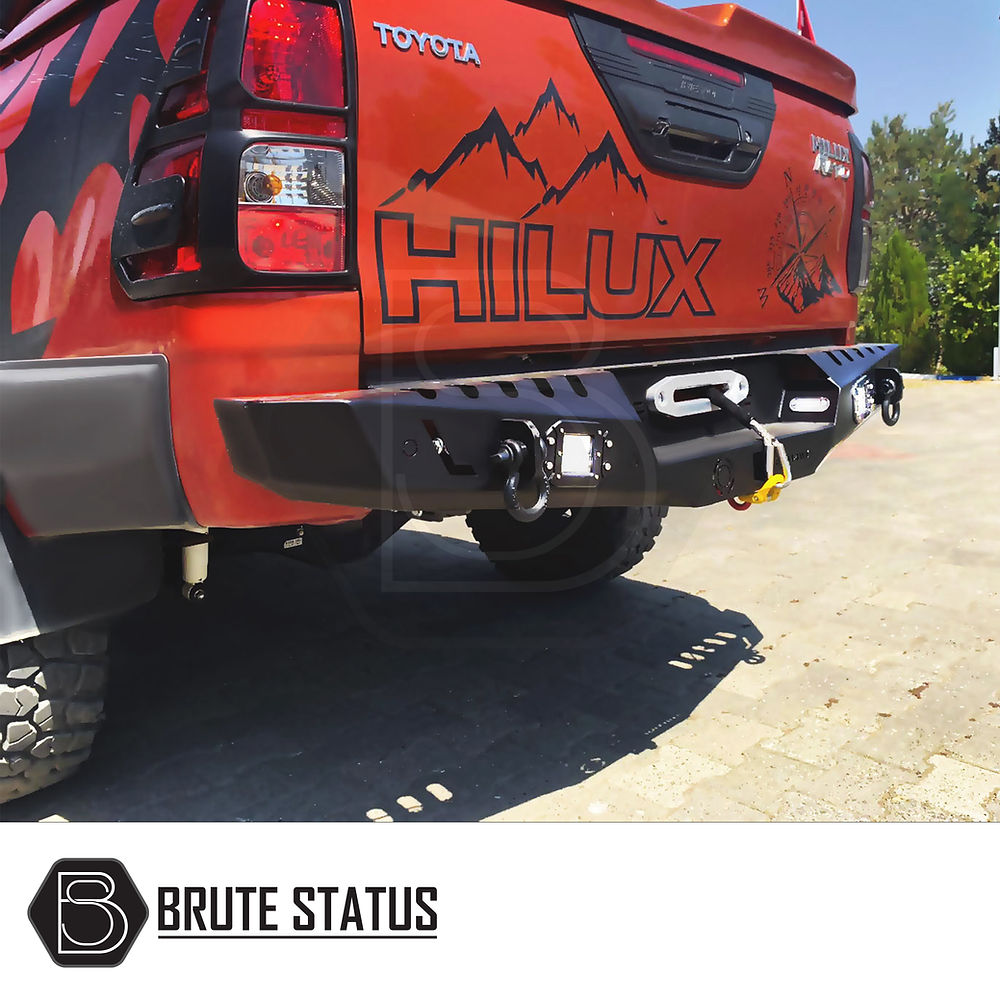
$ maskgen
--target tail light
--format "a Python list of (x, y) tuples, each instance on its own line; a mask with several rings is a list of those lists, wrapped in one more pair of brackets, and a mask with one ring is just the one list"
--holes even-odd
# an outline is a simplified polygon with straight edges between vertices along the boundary
[(162, 127), (207, 113), (209, 108), (206, 85), (207, 75), (204, 71), (195, 77), (174, 86), (167, 91), (161, 104), (157, 125)]
[(287, 133), (324, 139), (328, 138), (341, 139), (346, 137), (346, 124), (344, 118), (314, 113), (269, 109), (244, 109), (241, 121), (243, 129), (270, 132)]
[(242, 66), (242, 81), (247, 90), (258, 99), (339, 108), (344, 106), (344, 85), (343, 36), (339, 13), (336, 8), (303, 0), (255, 0), (250, 8)]
[(705, 74), (739, 87), (745, 86), (745, 80), (742, 73), (679, 50), (636, 36), (626, 36), (627, 45), (633, 50), (644, 56), (666, 62), (683, 69), (690, 70)]
[[(245, 150), (240, 163), (237, 222), (239, 252), (244, 263), (255, 271), (295, 273), (340, 272), (345, 270), (345, 162), (342, 148), (286, 141), (276, 142), (259, 141)], [(297, 109), (251, 108), (243, 113), (243, 125), (265, 131), (273, 129), (315, 139), (346, 137), (346, 123), (341, 115), (321, 115), (301, 107), (339, 109), (345, 106), (344, 41), (338, 8), (309, 0), (253, 0), (249, 14), (241, 71), (243, 85), (256, 99), (297, 105)]]
[(274, 272), (333, 272), (345, 270), (344, 154), (339, 148), (264, 144), (250, 146), (242, 155), (240, 167), (238, 219), (238, 239), (240, 255), (245, 263), (254, 270)]
[(865, 289), (868, 283), (871, 263), (872, 235), (871, 212), (874, 206), (875, 196), (873, 176), (869, 160), (856, 136), (851, 133), (850, 143), (854, 165), (854, 206), (848, 245), (848, 275), (850, 292), (856, 293)]
[(864, 181), (864, 206), (861, 211), (862, 225), (862, 251), (861, 264), (858, 285), (859, 289), (866, 288), (869, 280), (871, 263), (872, 235), (871, 213), (874, 207), (875, 197), (874, 182), (868, 154), (863, 154), (862, 158)]

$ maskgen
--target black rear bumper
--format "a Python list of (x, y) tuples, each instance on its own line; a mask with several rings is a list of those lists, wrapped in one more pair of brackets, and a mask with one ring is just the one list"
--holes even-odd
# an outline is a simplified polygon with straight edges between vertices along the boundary
[[(857, 428), (850, 390), (863, 378), (889, 368), (896, 345), (864, 345), (856, 347), (775, 352), (524, 375), (388, 386), (335, 394), (259, 399), (217, 399), (216, 409), (235, 471), (285, 497), (379, 509), (449, 512), (503, 507), (504, 473), (489, 459), (515, 422), (534, 424), (542, 438), (545, 459), (554, 461), (559, 424), (579, 424), (599, 435), (604, 445), (595, 486), (565, 486), (553, 481), (549, 503), (552, 507), (646, 505), (700, 506), (752, 492), (764, 481), (764, 448), (758, 435), (721, 410), (681, 417), (666, 416), (647, 405), (646, 390), (665, 376), (731, 369), (746, 377), (751, 391), (743, 408), (785, 444), (795, 479), (812, 474), (832, 448)], [(792, 413), (791, 398), (824, 395), (830, 404), (824, 412)]]

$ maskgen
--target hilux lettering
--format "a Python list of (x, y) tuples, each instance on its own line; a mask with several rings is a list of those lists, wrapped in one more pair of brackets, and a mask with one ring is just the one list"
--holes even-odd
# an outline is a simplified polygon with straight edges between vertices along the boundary
[[(417, 246), (412, 212), (376, 212), (376, 251), (384, 324), (421, 323), (421, 290), (437, 288), (451, 292), (453, 322), (508, 322), (540, 320), (583, 320), (589, 315), (610, 320), (671, 316), (681, 307), (693, 316), (713, 316), (714, 310), (701, 276), (719, 245), (719, 239), (701, 238), (688, 251), (678, 236), (653, 233), (617, 234), (607, 229), (591, 229), (579, 255), (575, 281), (553, 277), (553, 247), (559, 240), (558, 230), (550, 225), (452, 217), (447, 247)], [(612, 281), (612, 274), (631, 273), (631, 283), (623, 286)]]

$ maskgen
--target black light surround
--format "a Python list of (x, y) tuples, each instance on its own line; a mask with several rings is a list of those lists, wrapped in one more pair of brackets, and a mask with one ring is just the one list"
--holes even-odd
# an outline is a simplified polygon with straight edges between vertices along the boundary
[(550, 449), (552, 469), (552, 479), (555, 484), (566, 487), (592, 487), (597, 485), (605, 468), (605, 452), (612, 449), (614, 443), (609, 434), (599, 423), (562, 421), (549, 432), (546, 442)]

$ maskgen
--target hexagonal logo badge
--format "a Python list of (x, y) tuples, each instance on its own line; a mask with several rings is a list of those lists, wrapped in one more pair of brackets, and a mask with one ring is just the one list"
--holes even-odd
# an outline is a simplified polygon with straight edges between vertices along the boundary
[(53, 865), (28, 909), (29, 919), (56, 965), (69, 967), (116, 966), (123, 961), (148, 917), (148, 909), (124, 866), (115, 859), (61, 859)]

